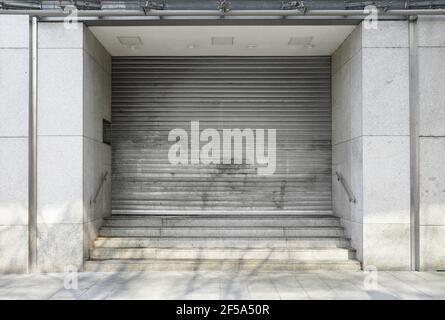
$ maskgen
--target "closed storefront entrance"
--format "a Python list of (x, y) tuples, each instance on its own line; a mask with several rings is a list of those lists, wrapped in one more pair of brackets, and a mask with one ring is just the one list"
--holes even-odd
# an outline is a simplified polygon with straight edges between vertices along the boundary
[[(112, 205), (113, 213), (152, 213), (160, 210), (189, 211), (237, 210), (245, 211), (331, 210), (331, 130), (330, 57), (114, 57), (112, 69), (112, 151)], [(209, 153), (208, 144), (211, 140), (214, 151)], [(213, 161), (202, 159), (208, 153)], [(237, 149), (241, 155), (234, 154)]]

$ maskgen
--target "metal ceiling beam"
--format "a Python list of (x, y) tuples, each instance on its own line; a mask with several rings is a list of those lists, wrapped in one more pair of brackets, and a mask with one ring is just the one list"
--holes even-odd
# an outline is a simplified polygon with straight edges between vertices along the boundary
[[(362, 10), (311, 10), (303, 11), (298, 9), (290, 10), (232, 10), (227, 12), (223, 12), (219, 10), (157, 10), (155, 9), (146, 11), (142, 10), (116, 10), (78, 10), (76, 13), (79, 18), (86, 17), (136, 17), (140, 16), (175, 17), (245, 17), (265, 17), (269, 16), (284, 17), (314, 16), (333, 17), (348, 17), (352, 16), (364, 18), (370, 14)], [(402, 10), (378, 10), (378, 15), (385, 17), (401, 17), (428, 15), (445, 15), (445, 9), (406, 9)], [(68, 15), (66, 11), (60, 10), (19, 10), (1, 9), (0, 14), (27, 15), (38, 17), (65, 17)]]

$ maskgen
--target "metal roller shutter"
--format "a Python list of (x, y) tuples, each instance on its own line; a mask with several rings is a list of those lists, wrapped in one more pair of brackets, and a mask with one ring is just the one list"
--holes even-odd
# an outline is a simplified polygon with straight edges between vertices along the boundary
[[(112, 146), (112, 213), (147, 213), (163, 210), (331, 210), (331, 114), (330, 57), (114, 57), (113, 62)], [(220, 131), (224, 128), (276, 129), (276, 169), (274, 174), (269, 176), (257, 176), (255, 165), (244, 164), (172, 165), (168, 160), (168, 151), (173, 142), (167, 141), (170, 129), (181, 128), (190, 133), (190, 121), (200, 121), (200, 129), (214, 128)]]

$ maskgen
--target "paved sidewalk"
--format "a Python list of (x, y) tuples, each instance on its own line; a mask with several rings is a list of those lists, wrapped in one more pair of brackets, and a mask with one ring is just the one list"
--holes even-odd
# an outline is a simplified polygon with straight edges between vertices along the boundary
[(62, 273), (15, 275), (0, 275), (0, 299), (445, 299), (445, 272), (377, 272), (377, 285), (363, 272), (295, 272), (243, 274), (211, 272), (127, 272), (125, 273), (78, 273), (78, 289), (65, 289), (65, 281), (69, 285), (68, 277)]

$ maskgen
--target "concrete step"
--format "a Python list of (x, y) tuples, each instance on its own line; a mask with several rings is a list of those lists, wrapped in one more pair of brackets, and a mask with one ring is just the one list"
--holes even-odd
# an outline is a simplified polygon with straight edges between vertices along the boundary
[(208, 247), (202, 248), (102, 248), (94, 248), (90, 254), (90, 259), (95, 260), (130, 259), (161, 259), (170, 260), (187, 259), (242, 260), (287, 260), (310, 261), (324, 261), (331, 260), (336, 261), (347, 260), (354, 257), (354, 252), (346, 248), (314, 248), (300, 249), (278, 248), (247, 248), (243, 249), (239, 248), (212, 248)]
[(113, 215), (106, 219), (90, 253), (90, 260), (85, 264), (86, 271), (162, 271), (166, 270), (179, 271), (249, 271), (338, 270), (360, 270), (360, 263), (354, 259), (355, 253), (350, 247), (349, 240), (344, 237), (344, 230), (340, 224), (340, 219), (334, 216), (330, 210), (284, 210), (230, 211), (226, 210), (210, 211), (194, 211), (150, 210), (146, 212), (131, 211), (132, 214)]
[(265, 227), (104, 227), (100, 229), (99, 235), (103, 237), (289, 237), (316, 236), (339, 237), (343, 236), (343, 228), (339, 227), (278, 227), (269, 226)]
[(244, 226), (248, 227), (261, 226), (274, 226), (291, 227), (314, 226), (340, 226), (340, 219), (334, 216), (324, 215), (310, 216), (312, 215), (288, 216), (281, 216), (263, 215), (257, 216), (249, 215), (233, 216), (235, 215), (217, 216), (157, 216), (114, 216), (105, 220), (104, 226), (109, 227), (115, 226), (122, 227), (132, 227), (136, 226), (145, 227), (196, 227), (200, 226), (204, 227), (219, 226), (217, 227)]
[(165, 206), (159, 206), (152, 209), (142, 209), (134, 208), (130, 210), (126, 209), (112, 208), (112, 216), (121, 215), (125, 216), (134, 215), (181, 215), (185, 216), (202, 215), (228, 215), (226, 214), (238, 215), (289, 215), (293, 216), (298, 215), (333, 215), (333, 211), (327, 208), (319, 209), (315, 209), (312, 207), (287, 210), (276, 210), (273, 208), (264, 208), (260, 210), (257, 208), (252, 208), (246, 207), (241, 210), (239, 209), (216, 208), (207, 208), (204, 210), (200, 207), (195, 208), (195, 209), (187, 207), (172, 207), (168, 208)]
[(155, 247), (160, 248), (183, 247), (209, 247), (218, 248), (222, 247), (243, 248), (335, 248), (339, 247), (344, 248), (349, 247), (349, 240), (342, 237), (270, 237), (266, 238), (258, 237), (169, 237), (149, 237), (145, 238), (129, 237), (98, 237), (94, 243), (94, 247), (121, 248), (150, 248)]
[(269, 271), (273, 272), (278, 271), (299, 271), (308, 270), (315, 271), (319, 270), (328, 271), (358, 271), (361, 267), (359, 262), (355, 260), (337, 261), (330, 260), (326, 261), (310, 261), (288, 260), (259, 260), (229, 259), (225, 260), (217, 259), (182, 259), (178, 260), (164, 259), (155, 259), (153, 260), (90, 260), (85, 263), (85, 271), (94, 272), (140, 271), (192, 271), (196, 272), (203, 271), (249, 272), (256, 271)]
[[(277, 207), (275, 203), (268, 203), (267, 206), (262, 206), (256, 202), (254, 203), (237, 204), (231, 203), (224, 206), (220, 205), (219, 206), (207, 204), (204, 205), (202, 201), (198, 203), (191, 204), (178, 201), (176, 204), (165, 204), (157, 200), (156, 204), (144, 204), (140, 205), (124, 204), (117, 205), (117, 204), (112, 203), (113, 211), (112, 209), (113, 214), (149, 214), (151, 211), (155, 211), (165, 209), (172, 211), (188, 210), (193, 211), (203, 210), (210, 211), (219, 211), (231, 209), (235, 210), (241, 208), (245, 211), (255, 210), (261, 207), (265, 210), (273, 210)], [(329, 202), (328, 200), (325, 205), (313, 205), (309, 204), (307, 205), (291, 206), (286, 204), (285, 207), (288, 210), (306, 210), (321, 211), (327, 209)]]

